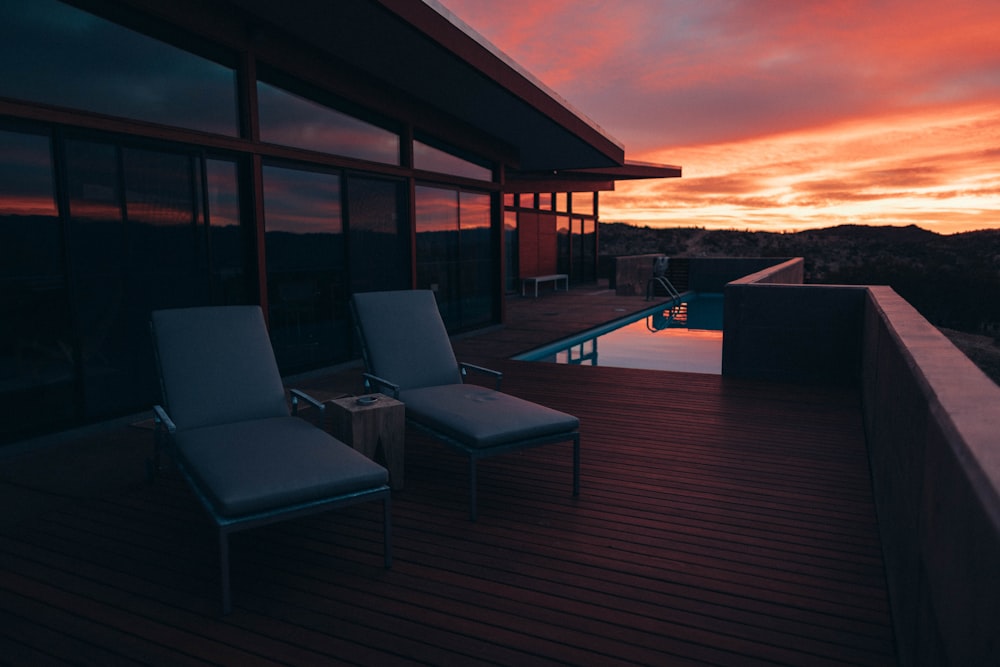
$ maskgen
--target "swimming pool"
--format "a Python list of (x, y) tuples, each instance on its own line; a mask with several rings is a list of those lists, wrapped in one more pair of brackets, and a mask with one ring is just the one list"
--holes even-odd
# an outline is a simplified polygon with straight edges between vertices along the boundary
[(515, 357), (519, 360), (544, 361), (557, 363), (721, 374), (723, 330), (723, 294), (707, 293), (686, 293), (678, 301), (659, 305), (645, 311)]

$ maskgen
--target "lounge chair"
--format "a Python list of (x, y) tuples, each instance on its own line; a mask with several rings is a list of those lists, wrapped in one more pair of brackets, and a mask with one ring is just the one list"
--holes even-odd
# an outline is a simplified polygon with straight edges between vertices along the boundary
[(386, 469), (296, 415), (300, 398), (322, 410), (323, 405), (302, 392), (291, 390), (293, 408), (290, 412), (260, 307), (254, 306), (231, 306), (153, 311), (151, 323), (164, 403), (154, 407), (157, 438), (155, 466), (158, 470), (160, 450), (166, 446), (178, 468), (218, 527), (219, 537), (223, 614), (231, 612), (228, 541), (230, 533), (355, 503), (376, 500), (383, 501), (384, 566), (391, 567), (390, 489)]
[[(477, 517), (477, 491), (476, 468), (478, 460), (512, 451), (558, 442), (573, 442), (573, 496), (579, 494), (579, 421), (576, 417), (500, 392), (501, 373), (477, 366), (457, 362), (433, 293), (425, 290), (358, 293), (353, 296), (352, 305), (366, 371), (366, 385), (404, 402), (408, 422), (468, 456), (470, 520)], [(494, 375), (496, 390), (462, 382), (463, 378), (470, 370)]]

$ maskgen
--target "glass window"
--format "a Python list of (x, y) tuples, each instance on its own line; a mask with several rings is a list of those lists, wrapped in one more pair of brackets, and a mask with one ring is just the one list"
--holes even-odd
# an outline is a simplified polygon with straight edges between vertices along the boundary
[(399, 135), (259, 80), (257, 85), (261, 140), (265, 142), (399, 166)]
[(580, 279), (585, 282), (589, 282), (596, 279), (596, 260), (597, 238), (595, 229), (596, 224), (594, 219), (584, 219), (582, 222), (582, 230), (580, 268)]
[(350, 176), (347, 185), (347, 215), (349, 234), (351, 292), (410, 288), (411, 282), (408, 226), (402, 226), (401, 204), (403, 200), (401, 182), (391, 180)]
[(47, 136), (0, 131), (0, 311), (4, 312), (0, 333), (0, 444), (66, 423), (73, 416), (74, 380), (73, 348), (62, 256), (62, 236), (56, 209), (50, 141)]
[(209, 213), (209, 231), (210, 235), (212, 302), (216, 304), (243, 304), (253, 302), (248, 291), (247, 277), (245, 269), (248, 245), (242, 229), (239, 196), (238, 165), (230, 160), (208, 159), (206, 163), (206, 177)]
[(74, 140), (66, 142), (65, 154), (70, 213), (68, 237), (72, 271), (71, 281), (84, 397), (83, 414), (87, 419), (102, 418), (147, 406), (159, 396), (148, 329), (149, 313), (156, 308), (206, 305), (210, 302), (206, 266), (206, 242), (201, 203), (200, 161), (193, 155), (120, 147), (110, 144)]
[(489, 194), (479, 193), (461, 192), (459, 197), (460, 207), (459, 215), (461, 265), (460, 270), (461, 298), (461, 327), (466, 328), (487, 324), (492, 321), (493, 285), (490, 198)]
[(459, 283), (458, 267), (459, 263), (459, 240), (458, 193), (453, 190), (423, 186), (417, 186), (415, 190), (416, 252), (416, 288), (434, 291), (444, 322), (451, 328), (459, 325), (458, 295)]
[(11, 56), (0, 59), (0, 96), (13, 98), (233, 136), (238, 135), (236, 78), (234, 70), (169, 45), (54, 0), (5, 0), (0, 6), (0, 42)]
[(414, 168), (418, 169), (483, 181), (492, 181), (492, 171), (488, 168), (474, 163), (445, 151), (438, 149), (419, 141), (413, 141), (414, 157)]
[(519, 284), (518, 242), (518, 213), (514, 211), (504, 211), (504, 236), (505, 270), (506, 281), (505, 288), (507, 292), (517, 292)]
[[(123, 333), (130, 329), (126, 321), (126, 246), (118, 162), (120, 153), (114, 145), (81, 141), (67, 141), (65, 148), (69, 209), (68, 239), (71, 273), (72, 299), (75, 313), (76, 347), (82, 374), (80, 380), (85, 398), (82, 412), (90, 419), (122, 409), (126, 361), (119, 353)], [(119, 404), (115, 406), (111, 397), (117, 397)]]
[(594, 215), (594, 192), (573, 192), (571, 203), (573, 213), (579, 215)]
[(515, 207), (517, 202), (516, 198), (516, 194), (507, 192), (505, 192), (503, 196), (504, 206), (507, 207)]
[(178, 284), (164, 284), (163, 278), (167, 276), (197, 281), (200, 276), (198, 268), (206, 265), (204, 230), (199, 224), (201, 211), (200, 198), (194, 194), (198, 181), (193, 161), (188, 155), (124, 148), (123, 155), (125, 201), (128, 224), (129, 258), (132, 264), (130, 269), (150, 282), (144, 289), (152, 290), (165, 289), (172, 293), (196, 293), (206, 286), (194, 282), (178, 291)]
[[(0, 379), (6, 399), (0, 409), (0, 441), (145, 409), (160, 398), (148, 325), (150, 312), (158, 308), (240, 302), (245, 299), (244, 269), (248, 247), (240, 238), (237, 171), (235, 162), (204, 159), (196, 152), (170, 152), (78, 139), (51, 139), (46, 135), (0, 131), (0, 307), (7, 316), (0, 330)], [(56, 171), (64, 174), (65, 191), (57, 197)], [(205, 193), (204, 184), (212, 183), (212, 193)], [(55, 204), (65, 198), (65, 211)]]
[(495, 255), (492, 242), (491, 195), (424, 186), (417, 186), (416, 191), (416, 224), (417, 288), (434, 290), (445, 324), (452, 329), (466, 329), (493, 321), (495, 293), (493, 286)]
[(345, 246), (341, 210), (341, 178), (337, 175), (266, 165), (263, 171), (265, 230), (265, 248), (270, 335), (281, 372), (299, 371), (346, 359), (349, 355)]

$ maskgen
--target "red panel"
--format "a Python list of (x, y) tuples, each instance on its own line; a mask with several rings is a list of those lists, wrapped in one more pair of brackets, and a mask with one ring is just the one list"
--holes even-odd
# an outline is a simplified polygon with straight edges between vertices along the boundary
[(557, 249), (556, 218), (554, 214), (543, 214), (538, 215), (538, 264), (537, 271), (534, 275), (545, 275), (557, 273)]
[(520, 212), (518, 218), (519, 272), (522, 277), (540, 275), (539, 268), (539, 215), (535, 213)]

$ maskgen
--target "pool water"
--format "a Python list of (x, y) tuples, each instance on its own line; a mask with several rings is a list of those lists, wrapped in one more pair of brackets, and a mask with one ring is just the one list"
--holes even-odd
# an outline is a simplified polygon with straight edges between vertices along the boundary
[(667, 303), (599, 328), (519, 356), (515, 359), (573, 364), (717, 374), (721, 374), (723, 333), (722, 328), (722, 310), (723, 300), (721, 294), (684, 294), (679, 303)]

